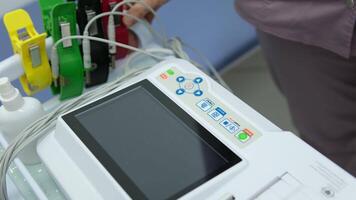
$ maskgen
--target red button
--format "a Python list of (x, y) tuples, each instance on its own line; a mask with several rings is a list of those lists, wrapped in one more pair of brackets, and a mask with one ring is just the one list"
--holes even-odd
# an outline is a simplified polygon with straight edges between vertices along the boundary
[(242, 130), (250, 136), (253, 136), (255, 134), (253, 132), (248, 129), (246, 129)]
[(169, 78), (168, 77), (167, 75), (163, 73), (163, 74), (160, 75), (161, 78), (165, 80)]

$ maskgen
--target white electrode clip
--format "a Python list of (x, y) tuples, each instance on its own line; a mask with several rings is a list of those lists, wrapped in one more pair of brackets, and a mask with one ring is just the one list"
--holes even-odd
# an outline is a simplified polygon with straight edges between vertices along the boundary
[(82, 42), (83, 48), (83, 57), (84, 67), (86, 71), (90, 70), (91, 68), (91, 50), (90, 41), (87, 37), (89, 36), (89, 32), (87, 31), (83, 32), (84, 38)]
[(58, 56), (57, 49), (54, 45), (51, 51), (51, 59), (52, 75), (54, 86), (56, 87), (58, 86), (59, 70), (59, 60)]
[[(109, 16), (108, 25), (108, 39), (111, 41), (116, 41), (116, 34), (115, 23), (114, 16), (112, 15)], [(109, 44), (109, 51), (111, 59), (111, 67), (113, 68), (117, 67), (115, 66), (116, 62), (116, 57), (117, 49), (115, 45), (111, 44)]]

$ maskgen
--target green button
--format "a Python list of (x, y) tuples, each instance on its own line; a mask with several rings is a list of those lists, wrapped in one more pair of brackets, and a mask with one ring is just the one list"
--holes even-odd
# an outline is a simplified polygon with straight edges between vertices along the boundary
[(240, 140), (245, 140), (249, 137), (248, 136), (247, 134), (243, 132), (244, 133), (240, 133), (238, 136)]
[(241, 142), (244, 143), (248, 141), (250, 137), (246, 132), (242, 131), (238, 134), (234, 136)]
[(175, 73), (172, 69), (168, 69), (170, 70), (167, 70), (167, 73), (170, 75), (174, 75)]

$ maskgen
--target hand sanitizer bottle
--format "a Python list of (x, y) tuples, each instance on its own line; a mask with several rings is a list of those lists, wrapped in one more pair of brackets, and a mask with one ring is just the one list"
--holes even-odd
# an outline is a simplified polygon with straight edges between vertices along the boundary
[[(3, 104), (0, 108), (0, 129), (4, 134), (4, 136), (8, 143), (11, 143), (16, 136), (23, 130), (32, 123), (41, 117), (44, 116), (45, 112), (41, 104), (37, 99), (30, 97), (22, 97), (18, 89), (11, 85), (8, 78), (0, 78), (0, 100)], [(36, 147), (37, 143), (34, 142), (30, 144), (19, 154), (19, 158), (27, 165), (32, 165), (41, 162), (36, 152)]]

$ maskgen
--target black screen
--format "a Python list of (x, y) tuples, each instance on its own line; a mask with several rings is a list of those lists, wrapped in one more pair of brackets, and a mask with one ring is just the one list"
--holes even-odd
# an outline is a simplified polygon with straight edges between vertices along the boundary
[(213, 136), (150, 83), (146, 80), (144, 84), (139, 84), (119, 94), (115, 94), (76, 112), (67, 120), (73, 123), (75, 131), (82, 140), (88, 140), (86, 144), (89, 148), (128, 193), (133, 199), (169, 199), (176, 198), (191, 190), (235, 164), (241, 160)]

